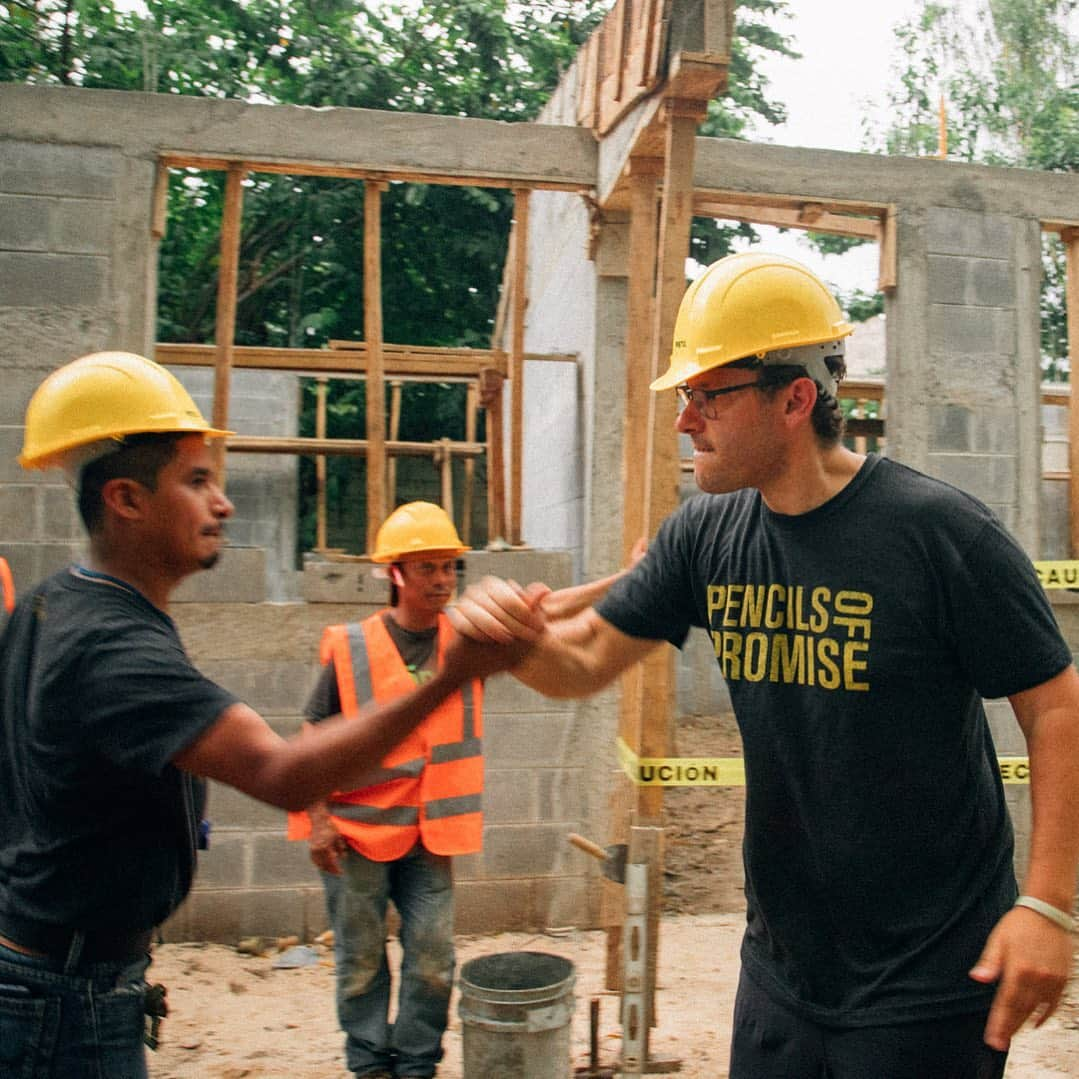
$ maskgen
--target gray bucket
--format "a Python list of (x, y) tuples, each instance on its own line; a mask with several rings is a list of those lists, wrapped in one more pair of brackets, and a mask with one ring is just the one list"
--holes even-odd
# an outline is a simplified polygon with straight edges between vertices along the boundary
[(574, 966), (570, 960), (546, 953), (522, 951), (478, 957), (465, 963), (461, 971), (459, 1013), (462, 1023), (463, 1079), (565, 1079), (571, 1072), (570, 1025), (573, 1013)]

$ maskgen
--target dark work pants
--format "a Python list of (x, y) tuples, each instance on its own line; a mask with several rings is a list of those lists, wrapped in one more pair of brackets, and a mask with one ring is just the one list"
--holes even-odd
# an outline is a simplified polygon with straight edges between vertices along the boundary
[(736, 998), (729, 1079), (956, 1079), (1002, 1079), (1008, 1053), (992, 1050), (982, 1040), (988, 1012), (881, 1027), (849, 1028), (824, 1027), (801, 1017), (766, 994), (743, 971)]

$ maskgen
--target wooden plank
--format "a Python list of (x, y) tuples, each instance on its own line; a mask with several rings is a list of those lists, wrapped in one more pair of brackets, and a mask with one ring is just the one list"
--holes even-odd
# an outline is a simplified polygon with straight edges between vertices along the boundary
[(153, 196), (151, 226), (151, 235), (158, 240), (163, 239), (166, 233), (169, 185), (169, 169), (159, 161), (156, 169)]
[[(405, 381), (458, 381), (478, 378), (483, 370), (490, 368), (504, 374), (508, 366), (506, 353), (496, 350), (414, 349), (408, 346), (383, 345), (384, 372)], [(367, 347), (339, 350), (234, 346), (232, 363), (235, 368), (286, 371), (302, 374), (325, 374), (344, 377), (365, 377), (367, 369)], [(208, 345), (158, 342), (155, 346), (155, 358), (163, 364), (200, 367), (214, 365), (214, 346)], [(561, 362), (576, 362), (576, 356), (557, 357)]]
[[(237, 167), (231, 167), (226, 176), (224, 203), (221, 232), (215, 328), (215, 367), (212, 413), (212, 423), (215, 428), (226, 429), (228, 425), (230, 387), (236, 320), (239, 253), (242, 225), (243, 186), (244, 171)], [(225, 485), (225, 448), (219, 439), (212, 446), (221, 486)]]
[(851, 236), (880, 242), (882, 227), (880, 219), (861, 218), (835, 214), (823, 210), (819, 204), (806, 204), (817, 208), (816, 212), (808, 212), (806, 207), (799, 209), (765, 207), (746, 204), (713, 202), (695, 198), (694, 216), (734, 220), (786, 228), (792, 228), (834, 235)]
[(481, 404), (486, 410), (488, 513), (488, 546), (504, 539), (506, 526), (503, 397), (504, 377), (492, 370), (485, 376), (481, 376), (480, 389)]
[[(369, 454), (369, 442), (365, 439), (344, 439), (234, 435), (225, 440), (230, 452), (277, 454), (292, 454), (304, 456), (330, 455), (363, 457)], [(437, 448), (436, 444), (429, 442), (399, 441), (384, 440), (383, 446), (386, 454), (431, 458)], [(478, 457), (486, 452), (486, 444), (448, 441), (450, 454), (463, 457)]]
[[(799, 210), (808, 203), (805, 195), (748, 192), (698, 186), (694, 191), (694, 198), (697, 203), (732, 204), (770, 208)], [(814, 205), (819, 206), (823, 212), (857, 216), (882, 218), (890, 208), (891, 203), (833, 199), (829, 200), (814, 200)]]
[[(316, 551), (321, 552), (327, 550), (327, 514), (326, 491), (327, 467), (325, 455), (319, 455), (315, 460), (316, 480)], [(320, 440), (325, 440), (327, 435), (327, 416), (326, 407), (327, 401), (328, 381), (327, 377), (319, 377), (316, 386), (316, 412), (315, 437)]]
[[(462, 529), (460, 534), (465, 545), (471, 545), (471, 532), (475, 477), (475, 461), (471, 458), (466, 458), (464, 465), (464, 485), (462, 495)], [(477, 431), (478, 390), (475, 383), (469, 383), (466, 388), (465, 437), (466, 442), (475, 442)]]
[(890, 293), (897, 288), (897, 208), (890, 205), (884, 215), (880, 242), (879, 259), (878, 288), (881, 292)]
[(448, 450), (449, 439), (445, 438), (438, 440), (435, 460), (440, 470), (441, 506), (452, 521), (454, 518), (453, 489), (452, 480), (452, 453)]
[[(1079, 357), (1079, 228), (1071, 228), (1060, 234), (1065, 247), (1066, 274), (1065, 297), (1069, 351), (1070, 357)], [(1072, 558), (1079, 557), (1079, 484), (1075, 478), (1079, 476), (1079, 396), (1069, 396), (1069, 468), (1072, 478), (1069, 495), (1069, 522), (1070, 550)]]
[(387, 515), (385, 452), (385, 373), (382, 344), (381, 239), (381, 183), (367, 182), (364, 187), (364, 273), (363, 282), (364, 334), (367, 347), (366, 428), (368, 447), (366, 477), (367, 519), (367, 548), (371, 549), (378, 529)]
[[(391, 392), (389, 434), (389, 440), (395, 441), (399, 438), (402, 400), (402, 393), (403, 381), (395, 378), (391, 383)], [(387, 498), (389, 506), (396, 506), (397, 461), (395, 456), (390, 455), (387, 462)], [(474, 438), (468, 440), (474, 441)]]
[(584, 192), (591, 190), (592, 181), (550, 180), (539, 177), (507, 177), (493, 173), (473, 172), (449, 173), (411, 168), (388, 168), (374, 169), (357, 166), (322, 164), (304, 160), (281, 158), (252, 158), (241, 155), (218, 154), (204, 155), (166, 150), (159, 155), (159, 160), (169, 168), (193, 168), (211, 171), (222, 171), (236, 166), (247, 172), (353, 179), (365, 182), (405, 182), (453, 186), (470, 186), (503, 189), (515, 189), (524, 186), (537, 190)]
[(509, 537), (510, 545), (519, 546), (522, 542), (522, 509), (524, 408), (523, 403), (525, 317), (528, 304), (527, 286), (529, 209), (530, 191), (518, 188), (515, 192), (515, 207), (514, 228), (515, 236), (512, 315), (510, 341), (511, 422)]

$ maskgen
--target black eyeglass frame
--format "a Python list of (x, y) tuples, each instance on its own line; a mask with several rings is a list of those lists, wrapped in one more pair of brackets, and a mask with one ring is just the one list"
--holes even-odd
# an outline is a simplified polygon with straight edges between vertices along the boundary
[(691, 388), (685, 383), (676, 386), (675, 390), (681, 402), (682, 410), (692, 403), (699, 413), (707, 419), (717, 419), (716, 415), (708, 407), (713, 400), (721, 396), (752, 388), (759, 388), (761, 384), (761, 378), (734, 386), (711, 389), (701, 389)]

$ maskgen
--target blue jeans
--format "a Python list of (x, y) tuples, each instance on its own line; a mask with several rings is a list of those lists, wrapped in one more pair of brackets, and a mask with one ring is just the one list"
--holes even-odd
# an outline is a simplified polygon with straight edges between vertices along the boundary
[[(418, 845), (402, 858), (389, 862), (374, 862), (350, 849), (341, 861), (342, 875), (322, 874), (329, 918), (334, 931), (338, 1019), (344, 1032), (347, 1068), (359, 1077), (384, 1070), (400, 1076), (433, 1076), (441, 1056), (454, 973), (452, 859), (435, 855)], [(392, 900), (401, 918), (400, 938), (403, 951), (396, 1020), (389, 1024), (391, 980), (386, 951), (386, 916), (388, 900)]]
[(7, 1079), (146, 1079), (147, 1073), (143, 1041), (146, 982), (144, 976), (150, 960), (148, 955), (137, 960), (80, 964), (75, 956), (66, 961), (24, 955), (0, 944), (0, 1075)]

